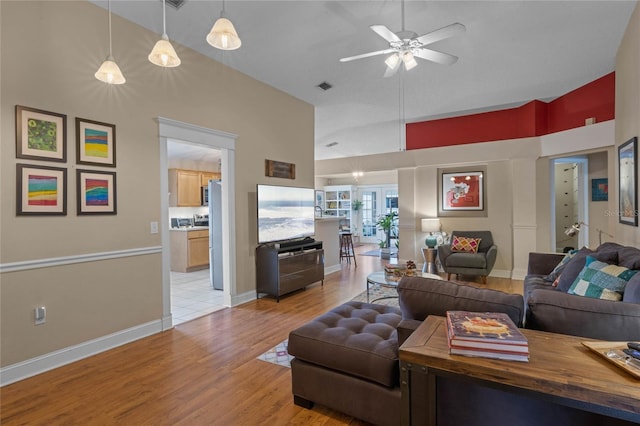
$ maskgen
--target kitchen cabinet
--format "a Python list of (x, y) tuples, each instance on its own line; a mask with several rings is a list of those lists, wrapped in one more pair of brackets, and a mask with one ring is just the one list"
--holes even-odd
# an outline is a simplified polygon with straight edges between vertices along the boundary
[(202, 187), (208, 185), (209, 180), (220, 180), (221, 173), (217, 172), (200, 171), (177, 169), (169, 169), (169, 207), (197, 207), (202, 205)]
[(215, 172), (201, 172), (201, 186), (207, 186), (209, 181), (212, 180), (220, 180), (221, 178), (221, 173)]
[(209, 233), (208, 229), (201, 229), (197, 230), (171, 230), (171, 270), (178, 272), (189, 272), (201, 269), (205, 269), (209, 267)]
[(201, 172), (188, 170), (174, 169), (169, 169), (169, 206), (176, 207), (190, 207), (201, 206)]

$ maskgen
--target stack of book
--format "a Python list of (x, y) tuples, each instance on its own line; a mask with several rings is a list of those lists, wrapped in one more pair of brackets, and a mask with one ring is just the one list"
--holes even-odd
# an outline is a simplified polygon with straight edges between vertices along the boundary
[(446, 318), (448, 342), (451, 354), (482, 357), (528, 362), (529, 358), (528, 342), (526, 338), (507, 315), (503, 313), (456, 311), (447, 311)]

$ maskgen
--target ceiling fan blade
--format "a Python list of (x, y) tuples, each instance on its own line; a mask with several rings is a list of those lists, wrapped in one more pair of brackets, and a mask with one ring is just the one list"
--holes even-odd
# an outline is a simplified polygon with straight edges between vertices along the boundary
[(388, 49), (366, 53), (354, 56), (343, 58), (340, 59), (340, 62), (347, 62), (359, 59), (375, 56), (381, 55), (394, 52), (395, 50), (390, 48)]
[(401, 42), (402, 40), (394, 33), (384, 25), (373, 25), (369, 27), (388, 42), (390, 43), (393, 42)]
[(413, 50), (413, 55), (439, 64), (446, 65), (452, 65), (458, 61), (458, 57), (445, 53), (439, 52), (434, 50), (423, 48)]
[(454, 23), (416, 38), (417, 41), (424, 45), (431, 44), (436, 42), (453, 36), (466, 31), (466, 27), (462, 24), (458, 23)]

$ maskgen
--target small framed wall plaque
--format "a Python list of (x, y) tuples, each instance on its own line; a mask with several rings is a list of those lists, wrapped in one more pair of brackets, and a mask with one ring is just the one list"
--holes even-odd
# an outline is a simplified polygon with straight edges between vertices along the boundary
[(291, 179), (295, 179), (295, 164), (271, 160), (265, 160), (265, 175), (268, 177), (275, 177)]

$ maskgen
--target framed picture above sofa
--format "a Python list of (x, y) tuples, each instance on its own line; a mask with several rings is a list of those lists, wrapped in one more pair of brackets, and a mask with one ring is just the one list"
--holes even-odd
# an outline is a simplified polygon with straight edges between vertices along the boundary
[(486, 181), (487, 175), (486, 166), (469, 166), (449, 169), (438, 169), (438, 216), (453, 217), (487, 217)]

